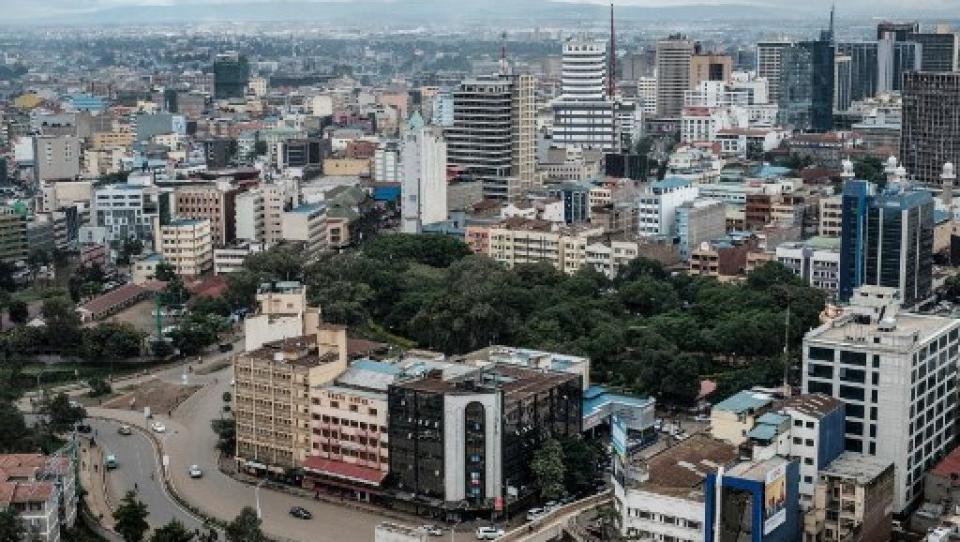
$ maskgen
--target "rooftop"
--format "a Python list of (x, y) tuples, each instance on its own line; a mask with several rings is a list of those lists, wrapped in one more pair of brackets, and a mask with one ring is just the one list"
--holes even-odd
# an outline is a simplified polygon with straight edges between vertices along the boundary
[(774, 457), (760, 461), (750, 461), (738, 464), (728, 470), (724, 476), (730, 478), (737, 478), (765, 482), (768, 473), (791, 461), (779, 456)]
[[(892, 463), (873, 456), (848, 451), (843, 453), (821, 470), (821, 475), (844, 478), (853, 478), (860, 484), (866, 484), (877, 478), (885, 471), (892, 468)], [(960, 468), (960, 455), (956, 460)], [(944, 461), (950, 458), (949, 455)]]
[(786, 400), (783, 406), (786, 409), (792, 409), (804, 414), (817, 418), (821, 418), (839, 409), (844, 409), (844, 403), (839, 400), (825, 394), (819, 393), (813, 394), (803, 394), (790, 397)]
[(960, 445), (954, 449), (930, 470), (931, 474), (947, 478), (952, 478), (960, 475)]
[[(892, 331), (881, 331), (878, 323), (864, 323), (862, 319), (848, 313), (832, 320), (808, 333), (805, 338), (805, 342), (828, 343), (832, 345), (845, 345), (857, 348), (908, 352), (957, 325), (958, 320), (947, 317), (898, 312), (893, 320), (895, 326)], [(869, 335), (889, 339), (878, 342), (868, 341)]]
[(772, 403), (773, 399), (770, 395), (754, 391), (744, 390), (712, 406), (714, 411), (727, 411), (735, 413), (745, 412), (759, 409)]
[(582, 411), (585, 418), (593, 412), (602, 409), (605, 405), (613, 403), (623, 405), (639, 407), (652, 407), (655, 403), (655, 399), (649, 397), (635, 396), (622, 394), (609, 390), (603, 386), (595, 385), (586, 389), (583, 394), (583, 404)]
[(397, 386), (422, 392), (445, 393), (470, 392), (481, 393), (493, 393), (496, 389), (503, 392), (505, 402), (520, 400), (572, 381), (577, 381), (579, 389), (579, 375), (568, 373), (545, 371), (501, 363), (471, 370), (465, 373), (449, 376), (439, 370), (431, 370), (422, 378), (401, 383)]
[[(655, 492), (674, 494), (681, 496), (694, 497), (693, 490), (700, 488), (707, 474), (715, 472), (720, 466), (728, 466), (738, 458), (737, 450), (733, 445), (711, 437), (705, 433), (697, 433), (685, 440), (652, 456), (645, 461), (650, 478), (639, 486), (644, 489), (649, 489)], [(697, 500), (702, 500), (701, 494)]]

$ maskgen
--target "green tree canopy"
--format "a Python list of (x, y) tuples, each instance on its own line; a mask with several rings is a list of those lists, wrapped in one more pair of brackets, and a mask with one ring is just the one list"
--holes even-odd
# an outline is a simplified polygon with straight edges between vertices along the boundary
[(566, 466), (564, 462), (564, 449), (558, 440), (552, 438), (545, 441), (535, 452), (530, 466), (536, 483), (540, 491), (540, 495), (543, 500), (556, 500), (563, 496), (565, 489), (564, 483), (566, 479)]
[(261, 529), (261, 521), (256, 512), (252, 507), (247, 506), (243, 508), (237, 517), (226, 526), (225, 533), (226, 542), (264, 542), (267, 540)]
[(146, 519), (149, 513), (145, 504), (137, 499), (136, 494), (132, 491), (128, 491), (113, 514), (116, 532), (121, 535), (125, 542), (141, 542), (149, 528)]
[(155, 530), (151, 536), (148, 542), (192, 542), (195, 537), (193, 532), (188, 530), (178, 519), (174, 519), (165, 525)]
[(26, 530), (23, 522), (16, 511), (11, 508), (6, 508), (0, 512), (0, 542), (21, 542), (26, 534)]

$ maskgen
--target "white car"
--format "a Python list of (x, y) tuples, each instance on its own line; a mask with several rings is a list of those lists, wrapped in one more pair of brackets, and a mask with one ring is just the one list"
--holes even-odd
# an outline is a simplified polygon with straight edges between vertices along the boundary
[(504, 530), (496, 527), (488, 526), (481, 526), (476, 529), (475, 535), (477, 540), (495, 540), (500, 537), (504, 535)]
[(203, 473), (198, 465), (191, 465), (188, 471), (190, 477), (196, 479), (202, 477)]
[(151, 428), (154, 432), (159, 433), (164, 433), (166, 430), (165, 426), (162, 423), (158, 422), (154, 422), (151, 424)]
[(441, 528), (435, 525), (429, 524), (421, 525), (421, 529), (429, 535), (432, 536), (440, 536), (444, 533)]
[(532, 508), (527, 512), (526, 517), (527, 521), (537, 521), (544, 517), (548, 512), (548, 511), (542, 508)]

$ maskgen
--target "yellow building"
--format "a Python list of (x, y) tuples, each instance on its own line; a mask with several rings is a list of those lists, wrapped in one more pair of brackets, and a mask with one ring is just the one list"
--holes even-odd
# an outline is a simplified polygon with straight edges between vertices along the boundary
[(358, 176), (370, 174), (371, 161), (367, 159), (337, 158), (329, 158), (322, 161), (324, 175)]
[(236, 422), (236, 459), (238, 467), (251, 471), (271, 471), (281, 473), (286, 469), (301, 466), (311, 449), (311, 410), (310, 391), (311, 387), (331, 382), (346, 369), (347, 353), (347, 340), (346, 327), (323, 325), (315, 335), (297, 337), (269, 343), (256, 350), (238, 355), (234, 360), (235, 390), (234, 414)]
[(15, 98), (13, 103), (16, 108), (25, 110), (29, 109), (33, 109), (39, 106), (43, 102), (43, 98), (34, 93), (26, 93)]
[(206, 220), (179, 219), (160, 227), (158, 239), (158, 250), (164, 261), (171, 264), (178, 275), (186, 277), (197, 277), (211, 270), (213, 263), (213, 252), (211, 240), (210, 222)]
[(559, 270), (569, 273), (574, 273), (587, 263), (587, 247), (594, 240), (598, 240), (603, 234), (602, 228), (586, 227), (567, 227), (544, 221), (519, 218), (511, 218), (498, 225), (489, 227), (488, 255), (492, 258), (504, 263), (509, 267), (524, 263), (548, 262)]
[(135, 139), (135, 134), (131, 131), (113, 131), (111, 132), (102, 132), (96, 133), (91, 136), (91, 148), (94, 150), (99, 150), (117, 148), (125, 148), (131, 145)]

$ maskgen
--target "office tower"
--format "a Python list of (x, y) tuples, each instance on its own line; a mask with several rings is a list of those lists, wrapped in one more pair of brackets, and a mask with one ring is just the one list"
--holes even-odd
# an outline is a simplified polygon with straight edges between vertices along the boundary
[(657, 42), (657, 115), (666, 118), (679, 118), (683, 108), (685, 92), (690, 89), (690, 77), (691, 59), (696, 51), (695, 43), (678, 34)]
[(731, 56), (724, 54), (708, 53), (706, 54), (696, 54), (691, 57), (690, 62), (690, 76), (689, 89), (696, 89), (700, 87), (700, 83), (704, 81), (713, 81), (730, 82), (733, 65), (733, 60)]
[(882, 40), (888, 32), (893, 35), (893, 41), (907, 41), (910, 34), (919, 33), (919, 23), (915, 22), (897, 22), (883, 21), (877, 24), (877, 40)]
[(406, 233), (420, 233), (423, 225), (438, 223), (447, 220), (446, 168), (447, 147), (440, 128), (425, 126), (422, 117), (416, 111), (409, 120), (402, 142), (402, 154), (403, 174), (401, 184), (401, 232)]
[(958, 43), (958, 35), (954, 33), (913, 33), (908, 35), (908, 41), (917, 42), (920, 46), (921, 64), (920, 69), (925, 72), (950, 72), (958, 69), (958, 51), (960, 51), (960, 43)]
[(834, 86), (833, 111), (845, 111), (849, 108), (851, 103), (852, 81), (852, 59), (849, 55), (837, 54), (834, 59)]
[(608, 98), (608, 70), (607, 41), (576, 37), (563, 44), (562, 95), (553, 105), (554, 116), (553, 141), (556, 145), (613, 151), (619, 148), (619, 137), (615, 120), (615, 104)]
[(905, 173), (902, 168), (897, 168), (893, 182), (883, 191), (879, 193), (871, 182), (850, 179), (843, 186), (840, 271), (838, 296), (842, 300), (849, 300), (855, 288), (865, 285), (897, 288), (903, 305), (911, 306), (929, 296), (932, 288), (934, 204), (931, 194), (926, 191), (906, 189), (902, 184)]
[(516, 197), (521, 189), (533, 186), (535, 173), (535, 111), (534, 78), (529, 75), (493, 75), (464, 80), (454, 92), (454, 124), (446, 130), (448, 166), (459, 168), (466, 174), (481, 178), (502, 178), (507, 186), (506, 193), (489, 194), (493, 197), (508, 198)]
[(770, 103), (779, 103), (781, 92), (781, 79), (782, 53), (785, 48), (791, 45), (789, 42), (783, 41), (768, 41), (757, 43), (757, 76), (764, 78), (768, 81), (769, 95), (769, 99)]
[[(892, 57), (891, 80), (889, 86), (881, 78), (882, 84), (878, 81), (878, 92), (902, 91), (904, 74), (908, 72), (919, 71), (922, 63), (922, 46), (918, 43), (910, 41), (898, 42), (893, 42)], [(880, 61), (885, 65), (889, 65), (881, 56)]]
[(173, 202), (173, 215), (178, 218), (208, 221), (213, 245), (219, 247), (231, 244), (236, 238), (236, 201), (238, 190), (227, 184), (189, 184), (177, 188), (174, 193)]
[(855, 293), (853, 303), (844, 314), (807, 333), (803, 342), (803, 389), (805, 393), (823, 393), (844, 401), (846, 417), (844, 441), (847, 451), (860, 453), (894, 463), (893, 512), (900, 513), (908, 509), (923, 496), (924, 472), (954, 447), (956, 408), (955, 386), (958, 361), (959, 319), (899, 312), (899, 301), (891, 288), (863, 287)]
[(944, 163), (949, 162), (956, 164), (960, 163), (960, 73), (935, 73), (913, 72), (904, 74), (902, 122), (900, 154), (903, 165), (915, 179), (927, 184), (939, 184), (941, 169)]
[[(878, 42), (841, 42), (836, 45), (837, 55), (842, 55), (849, 58), (850, 78), (850, 101), (858, 101), (877, 95), (878, 71), (882, 69), (878, 60)], [(892, 50), (888, 61), (892, 62)]]
[(79, 138), (67, 135), (51, 136), (38, 135), (33, 137), (34, 177), (35, 182), (40, 183), (50, 180), (75, 180), (80, 174), (80, 165), (81, 147)]
[(215, 99), (241, 98), (245, 95), (250, 75), (249, 65), (246, 57), (236, 52), (229, 52), (216, 56), (213, 67), (214, 77), (214, 95)]
[(834, 86), (834, 46), (824, 35), (820, 40), (800, 42), (784, 48), (781, 55), (780, 102), (780, 123), (795, 129), (823, 132), (832, 129), (833, 121)]

